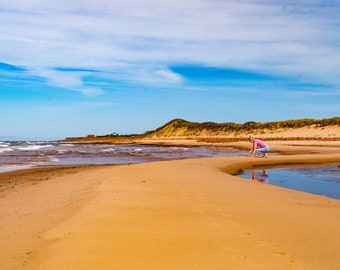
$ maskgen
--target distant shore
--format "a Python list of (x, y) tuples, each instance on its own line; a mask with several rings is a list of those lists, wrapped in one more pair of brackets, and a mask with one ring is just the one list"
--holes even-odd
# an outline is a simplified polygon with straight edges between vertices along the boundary
[(215, 123), (211, 122), (201, 123), (190, 122), (180, 119), (175, 119), (164, 125), (154, 130), (148, 131), (142, 134), (126, 135), (98, 135), (92, 134), (82, 137), (70, 137), (65, 139), (66, 142), (113, 143), (112, 144), (127, 143), (174, 144), (179, 143), (183, 144), (218, 144), (222, 145), (227, 143), (247, 141), (247, 137), (251, 136), (265, 140), (272, 141), (340, 141), (340, 117), (334, 117), (320, 120), (308, 119), (302, 119), (263, 123), (249, 122), (243, 124), (227, 123)]

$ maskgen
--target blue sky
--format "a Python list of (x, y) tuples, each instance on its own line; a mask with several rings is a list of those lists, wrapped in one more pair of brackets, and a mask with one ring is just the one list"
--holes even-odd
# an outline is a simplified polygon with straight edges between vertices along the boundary
[(9, 139), (62, 139), (69, 136), (81, 136), (91, 133), (99, 135), (109, 132), (124, 134), (142, 133), (156, 128), (175, 118), (182, 118), (190, 121), (203, 122), (207, 121), (243, 123), (249, 121), (264, 122), (303, 118), (321, 119), (340, 115), (340, 1), (310, 1), (243, 0), (174, 0), (170, 1), (152, 0), (70, 0), (13, 0), (0, 2), (0, 140)]

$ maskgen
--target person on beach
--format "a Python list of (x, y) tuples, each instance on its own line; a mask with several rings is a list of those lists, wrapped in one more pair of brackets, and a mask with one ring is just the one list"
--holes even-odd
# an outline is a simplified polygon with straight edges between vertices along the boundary
[(250, 156), (248, 155), (252, 154), (251, 157), (253, 157), (256, 155), (262, 155), (262, 157), (266, 157), (268, 156), (268, 152), (270, 149), (269, 145), (265, 142), (261, 140), (257, 139), (252, 138), (254, 137), (249, 137), (248, 140), (253, 144), (253, 148), (248, 152), (247, 156)]

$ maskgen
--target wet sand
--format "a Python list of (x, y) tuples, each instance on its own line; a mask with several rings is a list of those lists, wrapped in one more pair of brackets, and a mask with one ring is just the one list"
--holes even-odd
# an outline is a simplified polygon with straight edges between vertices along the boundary
[(240, 179), (230, 174), (240, 169), (265, 164), (323, 163), (340, 161), (339, 147), (296, 146), (292, 148), (277, 145), (273, 148), (291, 153), (274, 155), (266, 159), (239, 156), (166, 161), (132, 165), (56, 168), (50, 168), (0, 174), (1, 185), (0, 200), (0, 252), (1, 269), (319, 269), (340, 269), (340, 258), (338, 254), (340, 246), (340, 201), (325, 197)]

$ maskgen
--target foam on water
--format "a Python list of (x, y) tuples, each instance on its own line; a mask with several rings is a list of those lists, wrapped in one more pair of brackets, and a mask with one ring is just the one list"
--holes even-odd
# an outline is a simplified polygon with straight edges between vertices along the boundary
[(39, 150), (44, 148), (53, 147), (53, 145), (27, 145), (29, 146), (24, 146), (14, 147), (14, 149), (25, 151), (34, 151)]
[(103, 149), (100, 151), (105, 152), (113, 152), (117, 151), (113, 148), (109, 148), (107, 149)]
[(33, 167), (35, 165), (17, 165), (11, 164), (13, 165), (0, 165), (0, 173), (6, 172), (19, 170), (26, 169)]
[(11, 148), (0, 148), (0, 153), (11, 151), (13, 151), (13, 149)]

